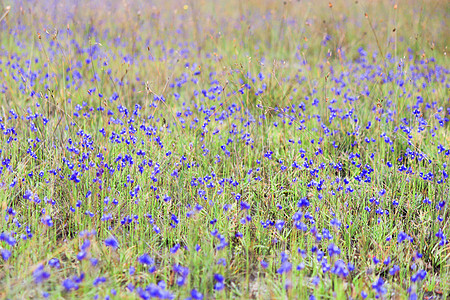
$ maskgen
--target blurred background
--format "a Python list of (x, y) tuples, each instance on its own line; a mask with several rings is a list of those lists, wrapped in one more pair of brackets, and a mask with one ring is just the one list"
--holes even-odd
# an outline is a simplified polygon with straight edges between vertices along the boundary
[[(449, 39), (448, 23), (450, 7), (449, 1), (369, 1), (365, 0), (331, 1), (302, 1), (237, 0), (221, 1), (201, 0), (180, 1), (176, 0), (158, 1), (119, 0), (113, 1), (57, 0), (52, 1), (0, 1), (0, 9), (3, 13), (9, 11), (0, 24), (2, 35), (9, 32), (19, 32), (32, 25), (36, 34), (53, 34), (68, 27), (73, 31), (102, 40), (108, 37), (115, 37), (135, 48), (140, 48), (139, 41), (155, 41), (162, 39), (169, 41), (168, 36), (172, 37), (173, 44), (195, 41), (198, 52), (215, 47), (219, 49), (226, 46), (220, 44), (223, 40), (245, 50), (250, 55), (278, 53), (281, 47), (287, 58), (295, 54), (297, 47), (303, 47), (306, 54), (319, 57), (329, 50), (334, 52), (338, 48), (349, 54), (355, 52), (359, 47), (396, 54), (400, 56), (405, 55), (409, 46), (415, 55), (420, 55), (421, 51), (432, 52), (434, 56), (444, 55)], [(2, 36), (2, 42), (8, 37)]]

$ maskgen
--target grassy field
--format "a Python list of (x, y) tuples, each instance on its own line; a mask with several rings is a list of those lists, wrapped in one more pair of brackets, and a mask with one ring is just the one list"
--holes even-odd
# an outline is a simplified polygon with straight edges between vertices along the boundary
[(0, 299), (8, 299), (330, 299), (450, 299), (449, 189), (450, 127), (450, 71), (448, 57), (450, 4), (445, 1), (271, 1), (267, 0), (187, 1), (7, 1), (0, 1), (0, 130)]

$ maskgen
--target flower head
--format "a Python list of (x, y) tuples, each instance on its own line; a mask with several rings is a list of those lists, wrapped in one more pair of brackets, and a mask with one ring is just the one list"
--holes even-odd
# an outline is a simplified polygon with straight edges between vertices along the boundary
[(115, 237), (112, 236), (108, 237), (105, 241), (105, 245), (108, 247), (112, 247), (110, 248), (117, 249), (119, 246), (119, 244)]

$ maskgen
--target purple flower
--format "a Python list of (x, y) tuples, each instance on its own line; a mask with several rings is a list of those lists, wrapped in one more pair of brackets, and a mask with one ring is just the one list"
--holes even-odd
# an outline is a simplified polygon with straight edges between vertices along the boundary
[(134, 286), (131, 282), (127, 285), (127, 289), (131, 292), (134, 290)]
[(202, 300), (203, 299), (203, 295), (198, 291), (195, 289), (194, 288), (191, 292), (191, 295), (192, 299), (198, 300)]
[(6, 249), (2, 249), (0, 250), (1, 254), (3, 260), (6, 261), (11, 257), (11, 251), (10, 251)]
[(403, 232), (399, 232), (397, 240), (398, 243), (401, 243), (408, 238), (408, 235), (407, 234)]
[(337, 219), (335, 218), (329, 223), (334, 227), (339, 228), (341, 226), (341, 222)]
[(224, 287), (225, 287), (223, 282), (216, 282), (214, 285), (214, 289), (218, 291), (220, 291), (224, 289)]
[(297, 204), (299, 208), (304, 207), (308, 207), (310, 203), (309, 202), (307, 198), (305, 197), (301, 198), (300, 199)]
[(59, 269), (60, 267), (60, 262), (57, 258), (53, 258), (49, 260), (48, 263), (48, 264), (50, 267)]
[(98, 263), (98, 259), (96, 258), (91, 258), (90, 261), (92, 266), (95, 267)]
[(135, 271), (136, 270), (134, 266), (130, 266), (129, 270), (129, 274), (130, 276), (134, 275)]
[(79, 286), (78, 285), (77, 283), (72, 280), (73, 279), (67, 278), (69, 279), (65, 279), (62, 284), (66, 291), (77, 290)]
[(285, 273), (289, 273), (292, 269), (292, 264), (286, 260), (286, 261), (283, 262), (281, 266), (277, 271), (277, 273), (281, 274)]
[(385, 294), (387, 291), (385, 287), (384, 286), (384, 279), (383, 281), (382, 277), (379, 277), (377, 281), (372, 284), (372, 288), (379, 294)]
[(282, 230), (285, 223), (285, 221), (283, 220), (277, 220), (275, 224), (275, 228), (279, 231), (281, 231)]
[(33, 195), (33, 194), (30, 190), (26, 190), (24, 195), (23, 196), (24, 199), (32, 201), (31, 200), (31, 199)]
[(347, 277), (349, 274), (349, 270), (348, 272), (347, 266), (343, 260), (337, 260), (331, 272), (341, 277)]
[(223, 282), (224, 280), (224, 276), (220, 274), (216, 274), (218, 273), (214, 274), (214, 276), (213, 276), (215, 281), (219, 282)]
[(186, 277), (181, 276), (179, 277), (178, 277), (176, 282), (178, 286), (183, 286), (186, 282)]
[(81, 247), (82, 252), (83, 251), (87, 250), (88, 247), (89, 249), (90, 245), (90, 240), (86, 239), (83, 243)]
[(424, 270), (422, 270), (418, 272), (419, 274), (420, 279), (423, 280), (424, 280), (427, 274), (428, 273)]
[(45, 215), (41, 220), (41, 222), (49, 227), (52, 227), (53, 226), (53, 222), (50, 216), (49, 215)]
[(44, 269), (44, 265), (40, 264), (33, 272), (33, 275), (35, 283), (40, 283), (46, 280), (50, 277), (50, 273), (46, 272)]
[(245, 201), (241, 201), (240, 205), (241, 209), (242, 210), (246, 210), (250, 209), (250, 205), (246, 202)]
[(188, 276), (189, 272), (189, 268), (181, 266), (182, 265), (175, 264), (173, 267), (174, 272), (178, 273), (178, 274), (184, 278), (186, 278)]
[(315, 276), (312, 280), (312, 285), (313, 283), (316, 287), (320, 282), (320, 278), (317, 276)]
[(80, 251), (77, 255), (77, 259), (80, 261), (84, 259), (86, 257), (87, 253), (86, 251)]
[(427, 274), (428, 273), (424, 270), (421, 270), (419, 271), (415, 274), (411, 276), (411, 280), (412, 282), (416, 282), (417, 280), (421, 280), (425, 279), (425, 278)]
[(176, 243), (178, 244), (173, 245), (175, 246), (171, 248), (170, 251), (173, 255), (174, 254), (179, 250), (180, 246), (180, 244)]
[(268, 263), (266, 261), (262, 260), (261, 259), (260, 263), (263, 269), (266, 269), (268, 267)]
[(333, 243), (331, 243), (328, 247), (328, 252), (330, 256), (331, 257), (335, 255), (340, 255), (341, 251), (338, 246), (337, 246)]
[(108, 237), (105, 241), (105, 245), (114, 249), (117, 249), (119, 245), (119, 244), (115, 237), (112, 236)]
[(224, 287), (224, 279), (223, 275), (219, 274), (214, 274), (214, 278), (216, 282), (214, 286), (214, 289), (218, 291), (222, 290)]
[(389, 274), (392, 276), (393, 276), (399, 272), (400, 271), (400, 267), (396, 265), (395, 265), (389, 270)]
[(138, 262), (145, 265), (153, 265), (154, 263), (154, 259), (150, 257), (151, 256), (147, 253), (145, 253), (139, 257), (138, 258)]
[(353, 272), (355, 269), (355, 267), (350, 261), (347, 265), (350, 272)]
[(99, 278), (95, 278), (93, 282), (93, 285), (96, 286), (100, 284), (101, 283), (102, 283), (106, 282), (106, 278), (104, 277), (97, 277)]
[(220, 258), (217, 262), (217, 264), (221, 265), (226, 266), (226, 259), (224, 258)]

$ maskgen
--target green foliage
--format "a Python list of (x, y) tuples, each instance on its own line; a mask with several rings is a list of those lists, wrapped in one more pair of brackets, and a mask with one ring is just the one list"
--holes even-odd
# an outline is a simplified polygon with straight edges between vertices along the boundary
[[(449, 297), (449, 245), (439, 245), (438, 230), (448, 237), (448, 183), (437, 184), (450, 157), (439, 152), (438, 144), (449, 149), (448, 120), (443, 130), (436, 115), (448, 118), (449, 98), (446, 47), (449, 39), (443, 23), (448, 5), (437, 0), (418, 4), (410, 0), (395, 6), (386, 0), (332, 3), (252, 0), (248, 1), (165, 1), (154, 6), (138, 2), (84, 3), (83, 10), (63, 1), (54, 7), (13, 6), (1, 24), (0, 82), (6, 91), (0, 94), (2, 131), (12, 128), (17, 132), (0, 135), (2, 163), (0, 203), (1, 207), (0, 232), (14, 232), (18, 243), (13, 247), (0, 240), (0, 248), (12, 250), (9, 260), (0, 260), (0, 298), (36, 298), (49, 291), (50, 298), (103, 297), (117, 290), (117, 299), (138, 297), (126, 289), (129, 284), (142, 287), (164, 280), (168, 289), (181, 299), (189, 297), (194, 287), (207, 298), (297, 298), (360, 298), (363, 290), (372, 298), (377, 294), (371, 285), (381, 277), (387, 279), (385, 298), (405, 298), (411, 285), (420, 297), (433, 293)], [(324, 252), (332, 268), (339, 258), (326, 255), (331, 242), (341, 249), (340, 259), (356, 267), (346, 276), (324, 272), (313, 246)], [(61, 262), (61, 269), (51, 269), (51, 276), (43, 283), (35, 284), (33, 271), (56, 256)], [(40, 73), (35, 82), (17, 80), (17, 69), (5, 66), (7, 61), (15, 61), (24, 71)], [(85, 278), (77, 290), (66, 292), (61, 284), (63, 280), (85, 271)], [(313, 217), (305, 232), (294, 227), (292, 218), (298, 210)], [(419, 108), (428, 130), (419, 131), (420, 121), (411, 110), (418, 96), (425, 98)], [(184, 285), (178, 288), (174, 265), (186, 266), (190, 270)], [(293, 271), (280, 274), (280, 252), (288, 254)], [(155, 258), (156, 271), (136, 262), (144, 252)], [(91, 240), (86, 259), (76, 259), (85, 239)], [(211, 188), (193, 186), (193, 180), (210, 176)], [(225, 290), (214, 291), (216, 273), (224, 275)], [(107, 247), (103, 241), (112, 235), (119, 241), (118, 250)], [(426, 279), (413, 284), (410, 278), (420, 270), (427, 270)], [(261, 224), (268, 220), (285, 222), (282, 230)], [(207, 99), (200, 93), (214, 87), (216, 99)], [(93, 287), (93, 280), (104, 275), (108, 283)], [(302, 198), (308, 199), (310, 207), (298, 209), (297, 202)], [(404, 232), (414, 241), (399, 243), (397, 237)], [(220, 248), (221, 240), (210, 233), (216, 229), (228, 244)], [(394, 263), (401, 268), (393, 277), (388, 273)], [(355, 180), (365, 170), (371, 180)], [(82, 231), (96, 231), (90, 238), (80, 237)], [(432, 173), (434, 180), (424, 180), (418, 175)], [(44, 225), (44, 216), (50, 216), (54, 226)], [(25, 199), (29, 190), (40, 199)], [(241, 200), (250, 204), (250, 210), (241, 209)], [(341, 110), (333, 120), (330, 107)], [(79, 183), (68, 179), (79, 171)], [(361, 49), (367, 52), (366, 63), (362, 63)], [(410, 74), (423, 74), (413, 83)], [(177, 243), (181, 247), (175, 254), (170, 251)], [(407, 121), (410, 133), (400, 130)], [(339, 228), (330, 224), (336, 219), (342, 223)], [(5, 217), (9, 207), (17, 214)], [(100, 259), (94, 268), (89, 258)], [(435, 209), (442, 200), (447, 203), (439, 210)], [(33, 237), (22, 238), (30, 228)], [(313, 227), (323, 239), (318, 243)], [(333, 238), (323, 238), (325, 228)], [(135, 274), (128, 273), (131, 266), (136, 268)], [(393, 263), (382, 264), (389, 256)], [(74, 69), (82, 79), (75, 80)], [(362, 70), (364, 64), (374, 68)], [(403, 166), (413, 172), (400, 171)]]

